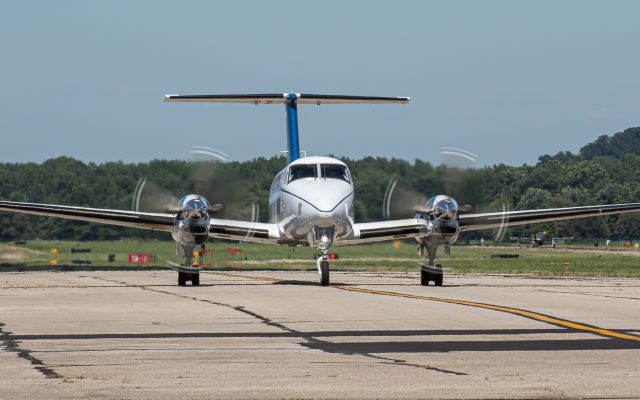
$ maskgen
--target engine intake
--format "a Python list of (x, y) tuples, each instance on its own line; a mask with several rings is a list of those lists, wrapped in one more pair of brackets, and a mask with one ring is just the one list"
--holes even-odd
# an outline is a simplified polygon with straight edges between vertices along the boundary
[(201, 235), (208, 234), (208, 226), (206, 226), (198, 224), (185, 224), (183, 227), (183, 231), (184, 231), (192, 235)]

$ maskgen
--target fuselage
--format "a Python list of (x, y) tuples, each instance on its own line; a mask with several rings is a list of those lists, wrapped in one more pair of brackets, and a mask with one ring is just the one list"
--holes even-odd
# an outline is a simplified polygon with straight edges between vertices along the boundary
[(331, 242), (335, 239), (349, 235), (352, 231), (354, 190), (351, 176), (347, 165), (338, 159), (327, 157), (306, 157), (294, 161), (289, 164), (275, 176), (269, 194), (269, 222), (277, 224), (282, 237), (292, 244), (317, 243), (324, 239)]

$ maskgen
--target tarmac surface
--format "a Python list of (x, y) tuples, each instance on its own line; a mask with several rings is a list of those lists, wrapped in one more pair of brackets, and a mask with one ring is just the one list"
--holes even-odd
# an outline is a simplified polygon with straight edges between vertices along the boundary
[(417, 273), (332, 273), (333, 287), (317, 287), (318, 276), (308, 272), (203, 272), (200, 287), (177, 287), (177, 274), (170, 271), (113, 272), (33, 272), (0, 274), (0, 399), (67, 398), (422, 398), (640, 398), (640, 280), (604, 278), (587, 279), (465, 275), (445, 276), (445, 287), (419, 287)]

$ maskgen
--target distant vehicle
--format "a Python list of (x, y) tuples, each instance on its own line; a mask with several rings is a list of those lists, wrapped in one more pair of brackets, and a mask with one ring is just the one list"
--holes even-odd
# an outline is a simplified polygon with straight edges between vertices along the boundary
[[(442, 265), (435, 263), (437, 249), (443, 246), (446, 253), (462, 232), (640, 211), (640, 203), (636, 203), (482, 213), (473, 213), (470, 206), (459, 205), (454, 198), (445, 194), (436, 195), (413, 207), (413, 213), (404, 219), (359, 223), (354, 221), (354, 183), (348, 167), (343, 161), (330, 157), (302, 157), (299, 144), (297, 107), (301, 104), (401, 104), (410, 102), (408, 97), (380, 97), (286, 93), (266, 94), (212, 95), (166, 95), (164, 101), (173, 102), (246, 103), (253, 104), (283, 104), (286, 112), (289, 164), (274, 177), (269, 194), (269, 223), (216, 218), (225, 206), (211, 203), (200, 194), (187, 194), (174, 205), (168, 205), (162, 213), (154, 213), (7, 201), (0, 201), (0, 211), (23, 213), (169, 232), (176, 243), (176, 252), (184, 255), (184, 264), (175, 266), (179, 273), (178, 284), (184, 286), (188, 280), (194, 286), (199, 285), (200, 266), (193, 264), (194, 252), (199, 246), (203, 251), (209, 238), (277, 245), (300, 246), (312, 246), (318, 249), (317, 265), (321, 286), (329, 285), (329, 247), (335, 245), (345, 245), (412, 238), (419, 242), (421, 252), (428, 254), (421, 268), (421, 285), (426, 286), (432, 281), (437, 287), (443, 284)], [(446, 144), (449, 137), (435, 134), (423, 143), (407, 143), (407, 146)], [(176, 132), (176, 139), (202, 141), (202, 136), (188, 132)], [(390, 132), (393, 140), (398, 140), (400, 132)], [(332, 142), (339, 152), (341, 142)]]
[(556, 248), (558, 241), (572, 240), (574, 237), (556, 237), (550, 236), (549, 232), (545, 231), (541, 231), (537, 233), (532, 234), (530, 238), (520, 237), (512, 237), (511, 240), (520, 243), (529, 243), (532, 248), (541, 247), (545, 245), (550, 244), (552, 248)]

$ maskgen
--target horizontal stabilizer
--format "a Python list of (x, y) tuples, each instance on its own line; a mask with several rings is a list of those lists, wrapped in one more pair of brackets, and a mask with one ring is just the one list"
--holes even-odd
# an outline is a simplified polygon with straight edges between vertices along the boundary
[(200, 102), (223, 103), (243, 103), (264, 104), (281, 104), (293, 101), (299, 104), (377, 104), (408, 103), (411, 99), (408, 97), (388, 97), (366, 96), (332, 95), (294, 93), (273, 93), (271, 94), (242, 94), (220, 95), (165, 95), (164, 101), (169, 102)]
[(334, 95), (308, 94), (294, 93), (285, 93), (249, 94), (186, 95), (165, 95), (164, 102), (199, 102), (222, 103), (277, 104), (284, 104), (287, 115), (287, 132), (289, 161), (292, 162), (300, 157), (300, 153), (298, 133), (298, 125), (297, 108), (298, 104), (392, 104), (396, 103), (400, 104), (409, 103), (410, 97), (388, 97), (366, 96)]

